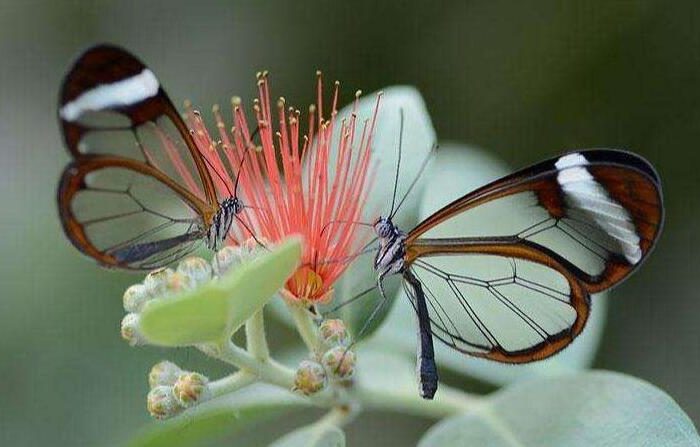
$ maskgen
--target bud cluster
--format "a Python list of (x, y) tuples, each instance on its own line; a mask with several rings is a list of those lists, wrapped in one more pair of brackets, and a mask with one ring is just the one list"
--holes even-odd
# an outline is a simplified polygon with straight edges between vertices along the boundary
[(306, 395), (312, 395), (324, 389), (330, 380), (343, 382), (351, 379), (354, 373), (356, 358), (355, 353), (351, 349), (351, 338), (342, 319), (330, 319), (322, 322), (319, 328), (319, 335), (325, 350), (316, 360), (307, 359), (301, 362), (296, 373), (293, 391)]
[(206, 397), (208, 378), (201, 374), (183, 370), (173, 363), (168, 361), (163, 361), (153, 366), (148, 376), (150, 390), (147, 397), (147, 408), (152, 417), (159, 419), (165, 419), (176, 415), (185, 409), (194, 405)]
[(139, 335), (139, 315), (152, 300), (165, 299), (183, 292), (197, 287), (228, 271), (230, 268), (256, 256), (263, 248), (258, 241), (251, 238), (239, 246), (233, 247), (227, 246), (218, 251), (211, 263), (200, 257), (187, 257), (180, 262), (175, 270), (168, 268), (159, 268), (148, 273), (143, 282), (129, 286), (123, 296), (123, 306), (127, 314), (121, 322), (121, 336), (132, 346), (145, 344), (145, 340)]
[(162, 268), (151, 271), (142, 282), (128, 287), (123, 296), (123, 306), (127, 314), (121, 322), (121, 335), (132, 346), (144, 344), (145, 340), (139, 335), (139, 320), (140, 314), (152, 300), (165, 299), (169, 297), (191, 289), (211, 279), (212, 275), (212, 268), (206, 260), (196, 257), (189, 257), (182, 260), (175, 270), (168, 268)]

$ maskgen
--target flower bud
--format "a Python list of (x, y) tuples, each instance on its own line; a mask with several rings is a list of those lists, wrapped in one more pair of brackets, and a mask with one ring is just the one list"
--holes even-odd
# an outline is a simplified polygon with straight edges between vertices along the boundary
[(152, 271), (147, 275), (144, 281), (144, 285), (146, 288), (148, 294), (152, 297), (159, 297), (166, 293), (167, 287), (167, 279), (175, 272), (169, 268), (161, 268)]
[(322, 362), (331, 376), (340, 379), (350, 379), (354, 373), (356, 358), (354, 351), (342, 346), (336, 346), (325, 353), (322, 358)]
[(140, 284), (135, 284), (126, 289), (123, 296), (123, 306), (125, 311), (130, 312), (139, 312), (142, 310), (143, 306), (150, 298), (146, 288), (144, 285), (139, 283)]
[(191, 406), (200, 400), (207, 389), (208, 378), (201, 374), (193, 372), (186, 372), (179, 376), (173, 387), (173, 393), (175, 397), (183, 407), (187, 407)]
[(183, 408), (174, 396), (172, 387), (160, 385), (154, 388), (148, 393), (147, 400), (147, 409), (151, 416), (157, 419), (166, 419), (176, 415), (181, 412)]
[(188, 257), (180, 262), (176, 271), (192, 279), (194, 284), (198, 285), (210, 280), (212, 275), (212, 269), (208, 262), (202, 258), (198, 257)]
[(139, 332), (139, 321), (140, 317), (139, 314), (133, 313), (129, 313), (122, 319), (121, 324), (121, 334), (122, 338), (128, 342), (130, 346), (133, 346), (145, 344), (145, 341)]
[(339, 319), (329, 319), (322, 322), (319, 328), (319, 333), (323, 341), (329, 346), (347, 346), (350, 341), (350, 336), (343, 321)]
[(161, 361), (153, 366), (149, 372), (148, 379), (150, 388), (154, 388), (161, 385), (167, 385), (171, 386), (174, 385), (179, 376), (184, 372), (182, 369), (172, 362), (168, 361)]
[(195, 281), (191, 277), (179, 272), (173, 272), (165, 281), (165, 285), (163, 293), (163, 296), (173, 295), (194, 288), (196, 285)]
[(294, 385), (292, 391), (298, 392), (305, 395), (311, 395), (323, 389), (326, 384), (326, 374), (322, 365), (317, 362), (309, 360), (303, 360), (300, 364), (296, 372)]
[(240, 249), (236, 247), (226, 246), (217, 252), (212, 262), (213, 270), (217, 276), (222, 275), (232, 267), (240, 263), (242, 259), (240, 253)]

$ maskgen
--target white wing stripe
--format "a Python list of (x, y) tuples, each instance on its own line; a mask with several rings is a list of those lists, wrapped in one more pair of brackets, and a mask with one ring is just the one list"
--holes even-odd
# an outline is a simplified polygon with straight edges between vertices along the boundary
[(561, 157), (554, 165), (560, 170), (557, 176), (557, 180), (565, 194), (565, 201), (569, 207), (582, 210), (591, 218), (610, 236), (619, 242), (621, 250), (628, 261), (632, 264), (638, 263), (642, 257), (639, 237), (636, 232), (631, 216), (627, 210), (611, 198), (603, 186), (598, 183), (585, 167), (588, 163), (587, 159), (581, 154), (573, 153)]
[(134, 105), (157, 94), (159, 89), (159, 83), (153, 72), (146, 68), (139, 74), (110, 84), (100, 85), (79, 95), (78, 97), (64, 105), (59, 112), (62, 119), (70, 122), (75, 121), (84, 113), (88, 111), (97, 111), (114, 107)]

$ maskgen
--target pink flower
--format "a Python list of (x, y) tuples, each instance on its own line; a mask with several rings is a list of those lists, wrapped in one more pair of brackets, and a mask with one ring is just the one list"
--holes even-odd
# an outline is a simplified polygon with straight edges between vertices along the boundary
[[(286, 283), (285, 297), (306, 303), (323, 302), (331, 299), (334, 282), (340, 277), (369, 235), (361, 236), (363, 227), (355, 223), (361, 219), (373, 176), (370, 170), (371, 145), (380, 99), (378, 94), (373, 116), (359, 124), (356, 113), (360, 91), (357, 92), (350, 119), (336, 121), (339, 85), (336, 81), (329, 116), (324, 119), (322, 75), (317, 72), (317, 103), (308, 107), (308, 128), (301, 128), (299, 109), (287, 108), (283, 97), (277, 100), (275, 110), (271, 108), (267, 73), (258, 73), (258, 98), (253, 101), (252, 127), (241, 105), (240, 97), (232, 100), (234, 126), (228, 130), (218, 106), (213, 109), (218, 131), (218, 140), (212, 138), (198, 113), (187, 107), (187, 120), (192, 130), (195, 141), (206, 158), (220, 197), (227, 197), (236, 189), (236, 176), (240, 174), (238, 181), (239, 195), (245, 207), (241, 219), (245, 225), (238, 225), (229, 239), (230, 243), (250, 238), (275, 242), (294, 234), (302, 235), (304, 240), (302, 264)], [(250, 128), (259, 127), (260, 145), (253, 145)]]

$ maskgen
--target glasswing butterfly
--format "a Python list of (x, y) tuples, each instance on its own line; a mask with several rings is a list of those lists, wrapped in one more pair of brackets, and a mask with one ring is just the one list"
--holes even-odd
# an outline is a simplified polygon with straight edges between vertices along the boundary
[[(246, 227), (239, 215), (244, 207), (237, 195), (238, 176), (232, 190), (218, 170), (224, 166), (213, 166), (205, 151), (199, 150), (190, 131), (152, 71), (128, 51), (110, 45), (100, 45), (88, 49), (76, 61), (64, 79), (59, 96), (58, 115), (64, 142), (73, 160), (64, 169), (58, 186), (58, 208), (64, 231), (74, 246), (106, 267), (134, 270), (154, 269), (175, 261), (193, 250), (203, 241), (213, 250), (228, 237), (234, 219)], [(225, 197), (220, 202), (216, 192)], [(218, 173), (213, 179), (210, 172)]]
[[(438, 373), (434, 358), (433, 337), (459, 352), (504, 363), (525, 363), (550, 357), (569, 345), (582, 331), (590, 312), (591, 294), (601, 292), (617, 285), (637, 269), (654, 247), (662, 228), (664, 216), (660, 178), (651, 164), (638, 155), (621, 150), (595, 149), (573, 152), (541, 162), (489, 183), (444, 206), (406, 233), (393, 223), (392, 218), (415, 184), (415, 179), (395, 210), (396, 184), (390, 213), (372, 224), (379, 244), (374, 261), (377, 285), (353, 297), (350, 302), (378, 287), (383, 299), (370, 315), (370, 321), (386, 303), (383, 281), (389, 275), (402, 275), (405, 292), (418, 316), (418, 343), (417, 366), (420, 396), (431, 400), (438, 387)], [(401, 140), (400, 135), (397, 175), (400, 168)]]

